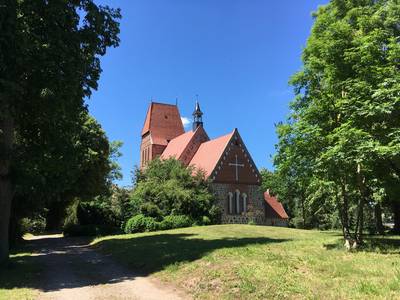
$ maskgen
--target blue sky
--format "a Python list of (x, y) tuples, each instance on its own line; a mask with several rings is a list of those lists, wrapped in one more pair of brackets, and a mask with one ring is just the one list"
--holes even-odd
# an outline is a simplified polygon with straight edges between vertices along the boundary
[(294, 96), (288, 82), (291, 75), (301, 68), (301, 54), (313, 22), (311, 14), (319, 5), (326, 4), (327, 0), (172, 0), (103, 0), (95, 2), (115, 7), (120, 7), (122, 12), (120, 46), (111, 50), (101, 59), (103, 71), (97, 90), (88, 102), (91, 114), (99, 121), (111, 140), (120, 140), (124, 142), (120, 163), (124, 176), (119, 185), (131, 185), (131, 172), (139, 161), (140, 133), (150, 100), (174, 104), (177, 98), (180, 111), (183, 117), (191, 118), (197, 93), (204, 115), (204, 127), (211, 138), (223, 135), (237, 127), (258, 168), (273, 168), (271, 156), (275, 153), (276, 136), (275, 124), (284, 120), (288, 113), (288, 104)]

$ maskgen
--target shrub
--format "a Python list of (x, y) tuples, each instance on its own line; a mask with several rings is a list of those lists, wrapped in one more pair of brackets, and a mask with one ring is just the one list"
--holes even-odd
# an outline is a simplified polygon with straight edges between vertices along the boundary
[(188, 227), (192, 226), (193, 222), (190, 217), (183, 215), (168, 215), (170, 216), (166, 216), (160, 224), (160, 229), (164, 230), (171, 229), (179, 228)]
[(96, 224), (101, 225), (118, 226), (118, 223), (109, 207), (104, 203), (92, 201), (90, 202), (80, 202), (77, 208), (77, 215), (78, 223), (82, 225), (87, 225)]
[(43, 217), (39, 215), (32, 218), (22, 218), (20, 221), (20, 230), (22, 234), (25, 233), (32, 233), (32, 234), (44, 232), (46, 227), (46, 219)]
[(211, 221), (209, 217), (207, 216), (203, 216), (202, 219), (202, 225), (210, 225), (211, 223)]
[(212, 205), (210, 210), (209, 211), (209, 215), (211, 224), (220, 224), (221, 222), (222, 213), (221, 208), (216, 205)]
[(63, 232), (65, 236), (100, 236), (107, 235), (120, 234), (122, 230), (118, 229), (120, 228), (101, 225), (96, 225), (92, 224), (88, 225), (70, 224), (71, 225), (66, 225), (64, 228), (64, 232)]
[(304, 223), (304, 219), (300, 217), (295, 217), (291, 219), (289, 224), (291, 228), (292, 227), (299, 229), (305, 229)]
[(148, 202), (141, 204), (140, 210), (143, 215), (157, 219), (162, 219), (162, 213), (158, 206), (152, 203)]
[(147, 217), (142, 214), (140, 214), (133, 217), (128, 220), (125, 226), (125, 233), (134, 233), (148, 231), (154, 231), (158, 229), (158, 224), (155, 220), (155, 219), (151, 217)]

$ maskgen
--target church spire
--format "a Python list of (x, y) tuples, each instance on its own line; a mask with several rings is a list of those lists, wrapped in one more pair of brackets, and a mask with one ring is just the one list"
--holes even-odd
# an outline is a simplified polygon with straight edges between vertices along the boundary
[(200, 108), (199, 102), (196, 99), (195, 111), (194, 109), (193, 116), (193, 131), (195, 131), (199, 126), (203, 126), (203, 124), (202, 117), (203, 113)]

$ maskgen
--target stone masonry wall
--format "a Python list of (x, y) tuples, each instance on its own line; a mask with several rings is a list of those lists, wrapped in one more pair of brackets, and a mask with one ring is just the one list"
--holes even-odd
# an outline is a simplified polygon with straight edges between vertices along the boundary
[(234, 193), (237, 188), (237, 185), (233, 185), (221, 183), (212, 183), (210, 186), (212, 190), (216, 196), (218, 200), (218, 204), (221, 209), (222, 213), (222, 223), (248, 224), (251, 221), (257, 224), (261, 225), (265, 224), (265, 220), (264, 203), (263, 196), (258, 185), (246, 185), (239, 188), (240, 192), (247, 194), (247, 211), (240, 214), (229, 214), (228, 207), (228, 196), (229, 192)]
[[(222, 224), (247, 224), (252, 222), (258, 225), (278, 226), (287, 227), (289, 221), (281, 219), (273, 219), (265, 217), (265, 202), (263, 194), (258, 185), (244, 185), (240, 186), (232, 184), (220, 183), (211, 183), (210, 187), (217, 198), (217, 202), (222, 212)], [(236, 189), (239, 189), (241, 193), (247, 193), (247, 211), (240, 214), (229, 214), (228, 205), (229, 198), (228, 196), (229, 192), (234, 193)]]

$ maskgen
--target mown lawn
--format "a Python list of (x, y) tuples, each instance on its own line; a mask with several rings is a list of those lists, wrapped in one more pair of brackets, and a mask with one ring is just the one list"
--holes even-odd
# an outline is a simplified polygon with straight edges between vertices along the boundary
[(35, 263), (32, 259), (32, 253), (27, 252), (25, 253), (21, 252), (21, 253), (11, 255), (9, 263), (0, 265), (0, 300), (35, 299), (38, 294), (38, 290), (33, 287), (34, 283), (39, 279), (41, 269), (39, 264)]
[(400, 238), (390, 237), (373, 238), (368, 241), (368, 247), (358, 252), (348, 252), (342, 249), (340, 233), (311, 231), (272, 227), (244, 225), (218, 225), (220, 226), (196, 227), (166, 231), (140, 234), (113, 236), (96, 239), (93, 245), (123, 263), (146, 274), (151, 274), (166, 282), (176, 285), (195, 297), (202, 299), (251, 299), (290, 298), (301, 299), (305, 298), (330, 299), (371, 299), (375, 298), (400, 299)]

